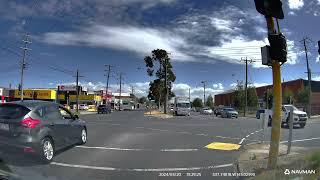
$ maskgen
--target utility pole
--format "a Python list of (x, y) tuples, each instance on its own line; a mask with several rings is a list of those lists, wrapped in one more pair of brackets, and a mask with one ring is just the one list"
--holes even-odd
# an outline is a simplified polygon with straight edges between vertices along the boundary
[(191, 105), (191, 92), (190, 94), (191, 89), (189, 87), (189, 102)]
[(111, 65), (104, 65), (108, 67), (108, 70), (105, 70), (108, 72), (107, 75), (104, 76), (107, 76), (106, 93), (105, 96), (105, 104), (107, 104), (108, 89), (109, 87), (109, 82), (111, 67)]
[(206, 96), (206, 90), (205, 92), (206, 88), (206, 85), (207, 81), (203, 81), (200, 83), (203, 83), (204, 91), (204, 100), (203, 104), (205, 108), (206, 104), (205, 106), (206, 102), (205, 103)]
[(77, 115), (79, 112), (79, 77), (84, 77), (79, 75), (79, 71), (77, 68), (76, 75), (76, 111)]
[(252, 60), (248, 60), (247, 56), (246, 59), (241, 59), (241, 61), (245, 62), (245, 67), (246, 65), (245, 70), (245, 101), (244, 114), (244, 118), (246, 115), (248, 100), (248, 90), (247, 92), (248, 86), (248, 61), (249, 63), (256, 62), (251, 59)]
[(119, 96), (119, 112), (121, 109), (121, 100), (122, 86), (122, 73), (120, 73), (120, 82), (119, 86), (120, 84), (120, 88), (119, 91), (120, 89)]
[(311, 113), (311, 97), (312, 93), (311, 82), (311, 70), (309, 65), (308, 52), (306, 44), (306, 40), (308, 40), (310, 39), (306, 37), (302, 40), (304, 47), (304, 48), (306, 59), (307, 66), (308, 82), (309, 91), (308, 94), (309, 92), (308, 107), (308, 116), (310, 119)]
[(135, 87), (131, 86), (131, 94), (134, 95), (134, 88)]
[(20, 82), (21, 94), (21, 101), (25, 100), (24, 99), (23, 81), (24, 77), (24, 70), (26, 67), (25, 58), (26, 60), (26, 55), (28, 50), (32, 50), (28, 48), (27, 49), (27, 45), (32, 42), (30, 41), (29, 40), (29, 35), (27, 34), (26, 33), (25, 38), (23, 41), (24, 43), (24, 47), (21, 47), (22, 50), (23, 48), (23, 57), (21, 67), (21, 78)]
[(165, 99), (164, 110), (164, 114), (167, 114), (168, 104), (168, 59), (166, 59), (165, 62)]

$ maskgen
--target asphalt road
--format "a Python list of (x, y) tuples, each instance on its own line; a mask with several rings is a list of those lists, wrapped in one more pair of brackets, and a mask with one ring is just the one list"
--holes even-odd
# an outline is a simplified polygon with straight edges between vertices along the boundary
[[(261, 121), (253, 118), (223, 119), (218, 117), (194, 114), (188, 117), (180, 116), (169, 119), (160, 119), (152, 117), (145, 117), (142, 111), (127, 111), (125, 112), (116, 112), (107, 115), (95, 114), (80, 116), (87, 122), (88, 130), (88, 141), (85, 145), (72, 147), (59, 152), (52, 163), (48, 165), (40, 164), (29, 157), (25, 157), (20, 153), (0, 154), (11, 171), (24, 179), (48, 179), (52, 180), (59, 179), (81, 179), (85, 180), (90, 179), (135, 179), (139, 180), (144, 179), (235, 179), (235, 177), (225, 177), (217, 176), (213, 177), (213, 173), (234, 173), (233, 161), (237, 159), (240, 151), (236, 150), (229, 151), (208, 149), (204, 147), (213, 142), (234, 143), (243, 145), (256, 142), (262, 139)], [(310, 121), (304, 129), (298, 128), (294, 129), (293, 137), (295, 141), (293, 145), (307, 148), (320, 147), (320, 121)], [(282, 141), (286, 141), (288, 134), (288, 129), (282, 128)], [(270, 127), (265, 132), (265, 141), (270, 138)], [(165, 177), (174, 175), (174, 177)]]

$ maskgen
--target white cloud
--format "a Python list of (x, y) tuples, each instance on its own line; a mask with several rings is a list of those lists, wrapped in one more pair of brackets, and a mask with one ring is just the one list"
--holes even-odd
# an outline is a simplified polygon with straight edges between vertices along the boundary
[(294, 9), (297, 10), (301, 9), (304, 5), (304, 1), (302, 0), (288, 0), (288, 4), (290, 9)]
[[(203, 99), (203, 94), (204, 90), (203, 87), (193, 87), (187, 84), (182, 83), (178, 83), (173, 85), (173, 90), (172, 90), (176, 95), (177, 96), (183, 96), (188, 97), (189, 95), (189, 90), (190, 88), (190, 92), (191, 100), (192, 100), (195, 98), (199, 98)], [(206, 88), (206, 99), (210, 94), (214, 99), (214, 95), (218, 94), (223, 92), (224, 89), (222, 84), (217, 82), (216, 87), (211, 88), (209, 87)]]
[(223, 90), (224, 88), (222, 84), (223, 83), (216, 83), (218, 84), (213, 84), (213, 88), (219, 90)]
[[(235, 38), (230, 41), (226, 41), (222, 42), (222, 45), (218, 47), (208, 47), (208, 52), (210, 56), (225, 60), (226, 61), (233, 63), (240, 63), (241, 58), (246, 57), (256, 60), (262, 59), (261, 58), (261, 52), (260, 47), (265, 46), (267, 43), (267, 38), (263, 41), (251, 40), (247, 40), (243, 37), (240, 37), (240, 36)], [(262, 63), (254, 63), (253, 66), (256, 67), (262, 67), (262, 65), (260, 66), (258, 65)]]
[(317, 77), (313, 77), (312, 80), (316, 81), (320, 81), (320, 76), (315, 76)]
[(186, 46), (187, 43), (179, 36), (165, 30), (161, 30), (149, 28), (141, 28), (129, 26), (125, 27), (117, 27), (98, 25), (94, 25), (86, 28), (79, 32), (63, 32), (47, 33), (43, 35), (42, 40), (47, 43), (51, 44), (62, 45), (79, 45), (99, 47), (110, 48), (120, 50), (126, 50), (134, 52), (142, 56), (148, 55), (153, 50), (157, 48), (164, 49), (170, 52), (173, 60), (182, 61), (191, 61), (194, 59), (178, 49), (181, 47)]
[(233, 32), (238, 29), (236, 28), (235, 28), (232, 21), (230, 20), (226, 20), (214, 17), (214, 18), (211, 19), (211, 22), (216, 29), (224, 31)]
[(320, 62), (320, 56), (319, 54), (316, 58), (316, 62)]
[(253, 85), (255, 87), (260, 87), (265, 86), (270, 84), (267, 83), (254, 83), (250, 85)]
[(293, 16), (297, 15), (296, 14), (295, 12), (291, 11), (290, 12), (289, 10), (288, 15)]

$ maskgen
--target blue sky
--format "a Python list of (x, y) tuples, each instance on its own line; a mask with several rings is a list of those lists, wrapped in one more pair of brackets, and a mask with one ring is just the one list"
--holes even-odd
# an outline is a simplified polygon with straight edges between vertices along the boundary
[[(268, 44), (265, 19), (255, 11), (254, 0), (245, 0), (237, 1), (231, 0), (223, 1), (201, 0), (54, 0), (47, 1), (38, 0), (14, 0), (0, 2), (0, 31), (1, 47), (9, 48), (9, 50), (0, 49), (0, 86), (8, 86), (10, 82), (15, 87), (19, 82), (19, 65), (21, 58), (17, 54), (23, 54), (21, 49), (23, 34), (29, 32), (32, 43), (28, 45), (31, 49), (26, 60), (28, 64), (25, 75), (25, 87), (54, 87), (58, 84), (71, 84), (76, 80), (73, 76), (77, 68), (84, 77), (79, 82), (93, 91), (105, 87), (106, 78), (104, 74), (105, 64), (112, 64), (111, 90), (118, 91), (119, 72), (124, 72), (124, 89), (128, 92), (133, 85), (136, 94), (140, 96), (147, 94), (149, 81), (153, 79), (148, 77), (144, 69), (143, 57), (150, 54), (153, 49), (162, 48), (170, 52), (173, 68), (177, 76), (173, 91), (178, 95), (187, 95), (189, 87), (193, 97), (202, 97), (203, 90), (200, 81), (207, 80), (207, 93), (213, 95), (232, 88), (233, 84), (238, 80), (245, 80), (245, 65), (238, 61), (246, 57), (257, 60), (249, 66), (249, 82), (257, 86), (271, 83), (272, 79), (271, 69), (261, 65), (260, 58), (260, 47)], [(300, 40), (307, 36), (313, 41), (308, 42), (310, 65), (314, 73), (319, 71), (319, 60), (317, 42), (319, 38), (319, 32), (320, 0), (290, 0), (282, 2), (286, 19), (280, 21), (280, 26), (287, 39), (289, 53), (288, 62), (282, 67), (282, 75), (284, 80), (291, 80), (306, 77), (306, 62), (302, 44)], [(320, 80), (320, 75), (314, 74), (313, 79)]]

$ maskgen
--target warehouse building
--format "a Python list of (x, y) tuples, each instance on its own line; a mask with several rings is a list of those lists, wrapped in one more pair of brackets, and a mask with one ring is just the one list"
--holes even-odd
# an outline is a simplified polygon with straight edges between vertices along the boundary
[[(289, 81), (282, 83), (282, 94), (287, 91), (290, 90), (294, 95), (294, 99), (295, 97), (295, 100), (297, 95), (300, 90), (305, 88), (308, 87), (308, 81), (303, 79), (299, 79), (295, 80)], [(312, 88), (311, 103), (312, 108), (311, 110), (312, 114), (320, 114), (320, 81), (311, 81), (311, 90)], [(223, 93), (215, 95), (215, 106), (223, 105), (226, 106), (232, 106), (234, 103), (234, 94), (235, 90), (230, 90)], [(264, 102), (264, 97), (266, 92), (271, 91), (272, 93), (273, 87), (272, 85), (266, 85), (268, 86), (257, 87), (256, 90), (258, 98), (258, 101), (259, 107), (264, 108), (266, 104), (266, 102)], [(302, 104), (296, 103), (295, 102), (295, 106), (305, 109)]]

